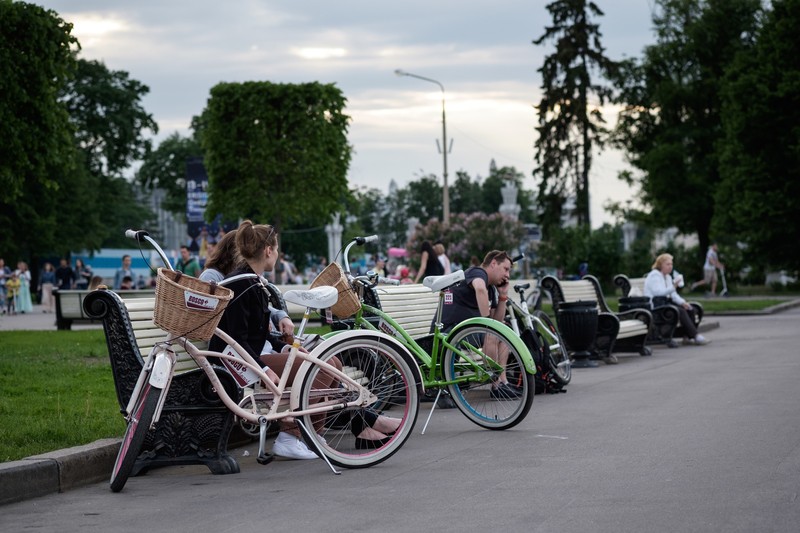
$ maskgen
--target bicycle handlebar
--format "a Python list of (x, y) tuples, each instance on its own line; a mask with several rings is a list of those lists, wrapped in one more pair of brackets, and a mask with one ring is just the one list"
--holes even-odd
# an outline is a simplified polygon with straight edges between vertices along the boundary
[(512, 265), (517, 262), (525, 258), (525, 254), (523, 253), (520, 254), (513, 258), (511, 260)]
[(143, 230), (135, 230), (129, 229), (125, 231), (125, 237), (135, 240), (140, 243), (143, 241), (150, 243), (159, 255), (163, 263), (167, 269), (174, 270), (168, 258), (163, 250), (155, 240), (151, 237), (147, 231)]
[(343, 263), (344, 261), (343, 269), (346, 275), (350, 276), (349, 249), (354, 245), (362, 246), (368, 243), (376, 242), (379, 240), (378, 236), (373, 234), (369, 236), (363, 237), (356, 237), (351, 240), (347, 245), (344, 250), (343, 255)]

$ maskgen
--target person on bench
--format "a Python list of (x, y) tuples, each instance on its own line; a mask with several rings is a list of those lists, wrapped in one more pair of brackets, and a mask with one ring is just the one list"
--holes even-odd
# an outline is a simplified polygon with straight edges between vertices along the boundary
[[(266, 366), (265, 372), (277, 384), (288, 358), (291, 346), (280, 339), (269, 334), (270, 325), (269, 297), (253, 278), (243, 278), (227, 285), (234, 293), (234, 298), (225, 309), (218, 327), (227, 333), (243, 347), (253, 358)], [(237, 250), (244, 262), (227, 277), (245, 273), (262, 275), (265, 271), (272, 271), (279, 258), (278, 237), (273, 226), (254, 223), (246, 219), (239, 226), (235, 239)], [(353, 420), (353, 428), (358, 427), (356, 446), (382, 441), (399, 427), (400, 420), (391, 418), (364, 410), (361, 420)], [(292, 459), (316, 459), (317, 455), (309, 449), (301, 437), (299, 428), (293, 423), (281, 420), (279, 424), (279, 432), (272, 450), (275, 455)], [(313, 386), (320, 388), (331, 388), (335, 378), (321, 371)], [(215, 335), (210, 342), (210, 350), (224, 352), (226, 348), (225, 342)], [(288, 384), (290, 385), (302, 361), (298, 358), (289, 370)], [(314, 416), (314, 430), (320, 431), (325, 419), (324, 415)], [(341, 362), (334, 357), (327, 362), (339, 369), (343, 368)]]
[[(678, 294), (676, 286), (679, 282), (678, 278), (674, 280), (671, 275), (673, 268), (673, 255), (664, 252), (656, 258), (651, 270), (645, 279), (644, 290), (644, 295), (651, 298), (664, 297), (679, 310), (679, 320), (686, 334), (684, 344), (704, 345), (711, 341), (698, 333), (695, 324), (692, 306)], [(669, 343), (675, 343), (671, 339)]]
[[(449, 291), (453, 294), (445, 296), (442, 315), (443, 331), (447, 332), (463, 320), (474, 317), (488, 317), (503, 322), (505, 314), (511, 264), (511, 257), (504, 251), (494, 250), (487, 253), (481, 265), (468, 268), (464, 273), (465, 279)], [(520, 392), (509, 384), (504, 371), (490, 393), (493, 399), (507, 399), (520, 397)], [(505, 367), (508, 357), (507, 346), (495, 342), (484, 346), (486, 353), (495, 358), (499, 364)]]

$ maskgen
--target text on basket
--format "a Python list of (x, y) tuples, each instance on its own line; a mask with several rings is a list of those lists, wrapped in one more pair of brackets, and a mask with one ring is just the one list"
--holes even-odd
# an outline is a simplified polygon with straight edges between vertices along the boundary
[(219, 301), (218, 299), (205, 296), (201, 296), (195, 293), (188, 291), (184, 291), (185, 304), (188, 309), (203, 311), (214, 311), (216, 308)]

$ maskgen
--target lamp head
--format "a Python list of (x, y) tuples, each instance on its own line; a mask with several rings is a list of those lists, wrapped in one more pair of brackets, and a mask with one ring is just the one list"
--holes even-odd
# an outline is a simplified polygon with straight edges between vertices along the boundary
[(407, 74), (406, 72), (401, 69), (397, 69), (393, 72), (398, 76), (406, 76)]

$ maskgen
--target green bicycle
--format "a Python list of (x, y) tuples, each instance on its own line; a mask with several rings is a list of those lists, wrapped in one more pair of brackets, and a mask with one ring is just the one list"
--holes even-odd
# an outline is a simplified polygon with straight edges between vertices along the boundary
[[(528, 349), (519, 337), (505, 324), (488, 318), (473, 318), (463, 321), (448, 332), (443, 332), (441, 320), (442, 306), (448, 288), (464, 279), (463, 271), (443, 276), (425, 278), (422, 283), (433, 292), (439, 292), (439, 300), (431, 334), (414, 338), (398, 322), (381, 309), (378, 285), (382, 283), (397, 284), (397, 280), (389, 280), (369, 271), (366, 275), (353, 276), (350, 272), (348, 254), (351, 247), (377, 241), (376, 236), (354, 238), (345, 248), (343, 253), (344, 273), (348, 282), (348, 289), (355, 291), (359, 304), (352, 317), (345, 320), (331, 320), (334, 330), (330, 335), (336, 335), (339, 329), (365, 329), (384, 332), (395, 338), (413, 354), (420, 366), (424, 387), (438, 389), (437, 400), (444, 390), (451, 396), (457, 408), (472, 422), (485, 429), (500, 430), (511, 428), (520, 423), (530, 411), (534, 397), (534, 384), (535, 364)], [(494, 389), (504, 372), (514, 394), (498, 394)]]

